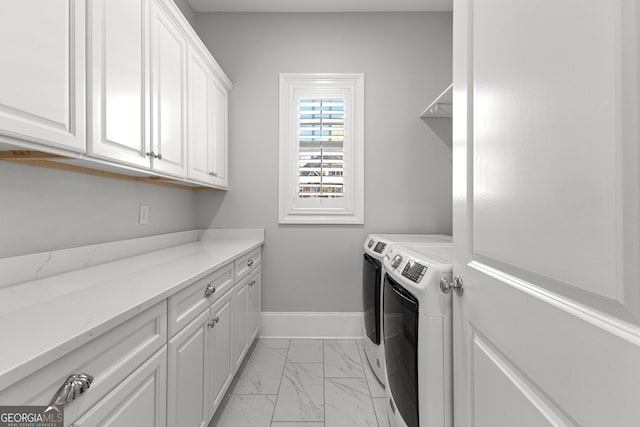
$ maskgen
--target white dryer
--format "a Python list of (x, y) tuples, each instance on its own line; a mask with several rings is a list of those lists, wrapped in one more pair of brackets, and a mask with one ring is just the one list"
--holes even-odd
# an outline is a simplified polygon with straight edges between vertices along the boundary
[(386, 385), (383, 336), (382, 314), (382, 285), (385, 273), (383, 261), (392, 243), (403, 243), (421, 245), (446, 245), (451, 246), (452, 242), (451, 236), (445, 235), (392, 234), (370, 234), (364, 242), (362, 288), (363, 286), (363, 297), (365, 338), (363, 346), (368, 361), (378, 379), (382, 384)]
[(384, 343), (387, 378), (387, 413), (391, 427), (452, 427), (452, 296), (441, 291), (439, 284), (443, 277), (450, 281), (452, 277), (452, 247), (415, 244), (392, 244), (383, 262), (385, 269), (383, 291), (384, 297), (383, 316)]

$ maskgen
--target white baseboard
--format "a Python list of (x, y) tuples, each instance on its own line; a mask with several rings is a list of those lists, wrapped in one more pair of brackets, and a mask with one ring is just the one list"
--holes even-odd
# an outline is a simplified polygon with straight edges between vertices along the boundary
[(321, 338), (325, 339), (336, 338), (362, 338), (364, 334), (364, 313), (360, 312), (262, 312), (261, 319), (262, 323), (260, 335), (261, 338)]

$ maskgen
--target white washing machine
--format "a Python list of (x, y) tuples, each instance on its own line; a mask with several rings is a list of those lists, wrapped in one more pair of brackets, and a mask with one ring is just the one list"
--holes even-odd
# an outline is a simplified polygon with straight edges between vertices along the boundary
[(452, 427), (452, 296), (441, 291), (439, 284), (442, 278), (452, 280), (452, 259), (453, 249), (451, 245), (441, 246), (414, 244), (392, 244), (383, 262), (385, 270), (383, 289), (383, 322), (385, 355), (387, 378), (387, 413), (391, 427)]
[(364, 348), (367, 359), (379, 381), (386, 386), (383, 337), (382, 312), (382, 285), (385, 273), (383, 261), (392, 243), (403, 243), (421, 245), (451, 245), (451, 236), (446, 235), (380, 234), (370, 234), (364, 242), (363, 269), (362, 285), (363, 289), (364, 323), (365, 333)]

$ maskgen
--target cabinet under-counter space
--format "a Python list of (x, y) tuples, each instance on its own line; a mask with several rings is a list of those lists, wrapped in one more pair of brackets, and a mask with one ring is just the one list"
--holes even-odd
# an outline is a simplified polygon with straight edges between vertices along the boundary
[[(152, 427), (206, 425), (213, 416), (260, 327), (260, 254), (264, 239), (264, 230), (194, 230), (190, 231), (23, 256), (0, 259), (0, 270), (11, 272), (0, 283), (0, 334), (7, 343), (21, 343), (5, 346), (0, 363), (0, 405), (48, 405), (55, 400), (64, 410), (64, 426), (99, 426), (109, 418), (108, 425), (142, 425)], [(114, 417), (114, 408), (127, 407)]]

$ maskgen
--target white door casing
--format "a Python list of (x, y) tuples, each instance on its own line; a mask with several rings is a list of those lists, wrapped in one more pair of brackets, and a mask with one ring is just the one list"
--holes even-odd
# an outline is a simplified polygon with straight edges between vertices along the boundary
[(624, 0), (515, 2), (511, 0), (454, 0), (454, 108), (453, 121), (454, 193), (454, 272), (464, 279), (464, 296), (454, 298), (454, 418), (456, 426), (632, 426), (639, 421), (640, 371), (639, 174), (638, 124), (639, 74), (638, 62), (640, 9), (636, 2)]

